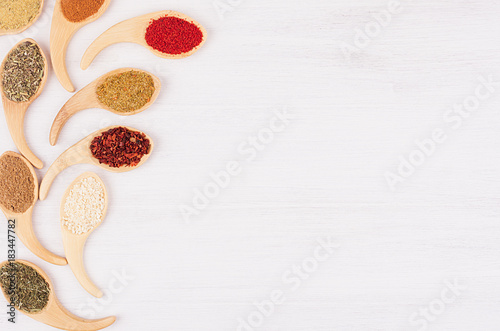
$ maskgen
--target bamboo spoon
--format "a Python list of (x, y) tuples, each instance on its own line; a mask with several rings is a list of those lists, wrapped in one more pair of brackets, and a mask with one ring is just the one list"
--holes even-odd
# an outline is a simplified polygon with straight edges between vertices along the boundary
[(41, 15), (44, 3), (44, 0), (40, 0), (40, 7), (38, 12), (27, 25), (21, 27), (17, 29), (11, 30), (0, 30), (0, 36), (5, 35), (14, 34), (18, 34), (26, 30), (27, 29), (37, 21), (40, 16)]
[(70, 92), (74, 92), (75, 90), (67, 71), (66, 64), (66, 54), (69, 43), (74, 34), (82, 27), (96, 20), (105, 12), (109, 5), (111, 0), (104, 0), (104, 2), (96, 13), (80, 22), (70, 22), (64, 15), (62, 9), (61, 0), (56, 0), (53, 16), (50, 34), (50, 45), (52, 64), (57, 77), (63, 87)]
[[(103, 295), (102, 291), (91, 281), (86, 272), (83, 261), (83, 250), (88, 237), (96, 228), (100, 226), (105, 216), (107, 208), (107, 194), (105, 186), (99, 176), (91, 172), (85, 172), (73, 181), (71, 185), (67, 189), (62, 199), (60, 210), (62, 234), (64, 247), (67, 260), (75, 276), (84, 289), (92, 295), (96, 297), (101, 298)], [(100, 222), (93, 227), (90, 231), (82, 234), (75, 234), (65, 225), (63, 220), (66, 213), (64, 209), (66, 201), (73, 187), (83, 179), (89, 177), (93, 178), (102, 186), (104, 193), (104, 208), (102, 212), (102, 216)]]
[(38, 180), (35, 172), (31, 164), (22, 156), (14, 152), (5, 152), (0, 158), (1, 160), (6, 156), (10, 156), (18, 158), (23, 161), (30, 170), (33, 182), (34, 182), (34, 198), (30, 207), (23, 213), (16, 213), (10, 210), (7, 207), (0, 203), (0, 208), (5, 215), (9, 222), (9, 224), (15, 224), (15, 233), (28, 249), (40, 258), (50, 263), (57, 265), (66, 265), (67, 263), (65, 258), (58, 256), (44, 248), (35, 235), (32, 223), (32, 214), (34, 206), (38, 198)]
[[(206, 40), (207, 32), (204, 27), (193, 19), (181, 13), (173, 11), (162, 11), (144, 15), (127, 20), (117, 24), (112, 27), (99, 36), (90, 46), (85, 53), (81, 62), (81, 67), (84, 71), (88, 68), (96, 56), (105, 48), (113, 44), (124, 42), (136, 43), (145, 47), (157, 56), (170, 59), (178, 59), (187, 57), (199, 50)], [(188, 52), (180, 54), (170, 54), (161, 52), (148, 45), (145, 38), (146, 31), (151, 21), (166, 16), (177, 17), (195, 24), (203, 32), (203, 38), (200, 44)]]
[[(20, 310), (23, 314), (35, 320), (45, 324), (59, 329), (73, 331), (93, 331), (102, 329), (110, 326), (116, 321), (116, 317), (108, 317), (96, 320), (87, 320), (74, 315), (64, 308), (57, 298), (54, 292), (54, 287), (50, 279), (44, 271), (34, 264), (23, 260), (16, 260), (15, 262), (21, 263), (35, 269), (45, 280), (49, 286), (50, 292), (48, 302), (45, 308), (41, 312), (33, 313), (28, 313)], [(5, 293), (9, 290), (3, 289), (4, 296), (10, 303), (10, 297)], [(7, 264), (9, 261), (5, 261), (0, 264), (0, 268)]]
[(43, 163), (30, 149), (27, 144), (24, 133), (24, 119), (26, 112), (29, 107), (39, 96), (42, 92), (47, 81), (48, 69), (48, 63), (45, 55), (41, 47), (32, 39), (27, 38), (21, 41), (12, 48), (2, 62), (0, 69), (0, 79), (2, 79), (4, 72), (4, 66), (8, 58), (9, 54), (21, 44), (26, 42), (30, 42), (37, 45), (44, 60), (44, 74), (37, 91), (27, 102), (15, 102), (8, 99), (4, 91), (3, 84), (0, 84), (0, 88), (2, 96), (2, 100), (6, 121), (12, 138), (17, 148), (35, 167), (40, 169), (43, 168)]
[(142, 165), (150, 156), (154, 146), (153, 141), (149, 136), (145, 134), (147, 139), (150, 141), (150, 148), (148, 153), (142, 156), (141, 161), (135, 166), (125, 166), (118, 168), (111, 167), (105, 164), (101, 164), (92, 154), (90, 148), (91, 143), (94, 138), (104, 132), (116, 127), (125, 127), (129, 130), (143, 132), (139, 130), (124, 126), (111, 126), (106, 128), (96, 131), (68, 149), (59, 156), (50, 167), (42, 181), (40, 188), (40, 200), (45, 200), (52, 184), (56, 176), (65, 169), (75, 164), (86, 163), (95, 165), (111, 172), (119, 173), (131, 171)]
[[(152, 105), (156, 101), (161, 89), (161, 83), (160, 79), (148, 72), (139, 69), (131, 68), (122, 68), (110, 72), (102, 76), (82, 89), (69, 99), (56, 116), (51, 129), (49, 138), (50, 144), (54, 146), (57, 142), (60, 133), (64, 125), (73, 115), (82, 110), (93, 108), (101, 108), (122, 116), (130, 116), (142, 112)], [(138, 110), (127, 112), (123, 112), (117, 111), (100, 102), (96, 93), (98, 85), (99, 86), (110, 76), (120, 73), (130, 71), (130, 70), (139, 71), (150, 75), (153, 79), (155, 87), (155, 91), (150, 101)]]

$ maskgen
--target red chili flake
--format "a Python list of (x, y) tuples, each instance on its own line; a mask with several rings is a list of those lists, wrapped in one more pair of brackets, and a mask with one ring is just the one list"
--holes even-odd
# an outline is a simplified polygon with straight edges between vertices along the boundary
[(124, 127), (117, 127), (109, 130), (94, 138), (91, 143), (90, 147), (92, 154), (101, 164), (104, 163), (111, 167), (118, 168), (124, 166), (135, 166), (141, 161), (142, 157), (150, 152), (150, 142), (144, 133), (130, 130)]
[(203, 34), (198, 26), (181, 18), (167, 16), (152, 21), (146, 31), (145, 38), (149, 46), (161, 52), (171, 54), (180, 54), (188, 52), (200, 45), (203, 39)]

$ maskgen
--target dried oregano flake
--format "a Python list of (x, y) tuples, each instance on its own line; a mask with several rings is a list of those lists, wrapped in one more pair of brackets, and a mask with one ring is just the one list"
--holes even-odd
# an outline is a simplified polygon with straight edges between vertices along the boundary
[(3, 69), (2, 84), (5, 96), (11, 101), (20, 102), (25, 102), (35, 95), (40, 87), (44, 73), (45, 61), (38, 45), (28, 41), (19, 45), (8, 54)]

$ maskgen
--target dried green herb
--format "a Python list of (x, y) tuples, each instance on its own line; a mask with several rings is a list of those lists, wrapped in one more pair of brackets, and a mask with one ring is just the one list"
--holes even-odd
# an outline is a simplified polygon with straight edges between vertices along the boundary
[(0, 270), (0, 282), (4, 292), (17, 309), (21, 310), (27, 313), (37, 313), (44, 309), (48, 304), (50, 293), (50, 287), (43, 277), (33, 268), (22, 263), (18, 262), (7, 262)]
[(33, 21), (33, 19), (40, 13), (41, 7), (41, 0), (0, 0), (0, 30), (5, 31), (10, 31), (17, 30), (26, 26)]
[(155, 91), (155, 87), (153, 79), (150, 74), (132, 70), (127, 72), (116, 74), (106, 78), (104, 82), (97, 87), (97, 95), (100, 102), (113, 109), (120, 112), (130, 112), (140, 109), (150, 101)]
[(8, 54), (3, 69), (2, 84), (5, 96), (10, 100), (16, 102), (25, 102), (35, 95), (40, 87), (44, 73), (45, 61), (38, 45), (31, 42), (27, 41), (19, 45)]

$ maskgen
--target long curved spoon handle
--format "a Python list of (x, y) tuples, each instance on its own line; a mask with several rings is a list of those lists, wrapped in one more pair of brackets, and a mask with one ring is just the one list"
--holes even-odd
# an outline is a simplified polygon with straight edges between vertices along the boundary
[(85, 139), (71, 147), (60, 155), (54, 162), (50, 167), (43, 179), (40, 186), (39, 196), (40, 200), (44, 200), (47, 196), (51, 186), (54, 180), (60, 172), (73, 165), (83, 163), (92, 163), (91, 159), (89, 147), (89, 139)]
[(95, 89), (95, 84), (90, 84), (85, 87), (78, 92), (74, 95), (66, 102), (57, 115), (52, 125), (49, 137), (50, 143), (53, 147), (56, 144), (61, 131), (66, 122), (75, 114), (83, 110), (96, 107), (100, 107), (96, 96)]
[(66, 68), (66, 56), (67, 48), (72, 37), (79, 28), (79, 26), (73, 23), (69, 22), (63, 17), (60, 1), (56, 1), (50, 33), (50, 47), (51, 59), (55, 74), (63, 87), (70, 92), (74, 92), (75, 90)]
[[(98, 54), (104, 49), (109, 46), (118, 43), (126, 42), (135, 43), (146, 45), (146, 42), (144, 36), (143, 23), (136, 18), (133, 18), (119, 23), (113, 26), (100, 35), (88, 48), (82, 58), (81, 63), (81, 69), (86, 70), (90, 65)], [(147, 15), (146, 19), (149, 20), (149, 16)]]
[(62, 266), (68, 264), (67, 260), (64, 258), (54, 254), (46, 249), (42, 245), (38, 240), (34, 232), (32, 222), (32, 207), (27, 212), (21, 215), (9, 219), (15, 219), (15, 229), (17, 237), (21, 240), (26, 247), (37, 256), (42, 259), (52, 264), (58, 265)]
[(83, 252), (86, 241), (88, 237), (88, 234), (84, 235), (74, 235), (62, 225), (63, 241), (66, 257), (71, 268), (75, 276), (84, 289), (92, 295), (100, 299), (103, 295), (102, 291), (91, 281), (87, 273), (86, 273), (83, 261)]
[(35, 167), (39, 169), (43, 168), (43, 163), (31, 150), (28, 146), (25, 138), (24, 129), (24, 119), (26, 111), (29, 106), (29, 103), (16, 103), (6, 99), (5, 97), (2, 97), (5, 116), (8, 127), (12, 138), (16, 146), (22, 155), (32, 163)]

